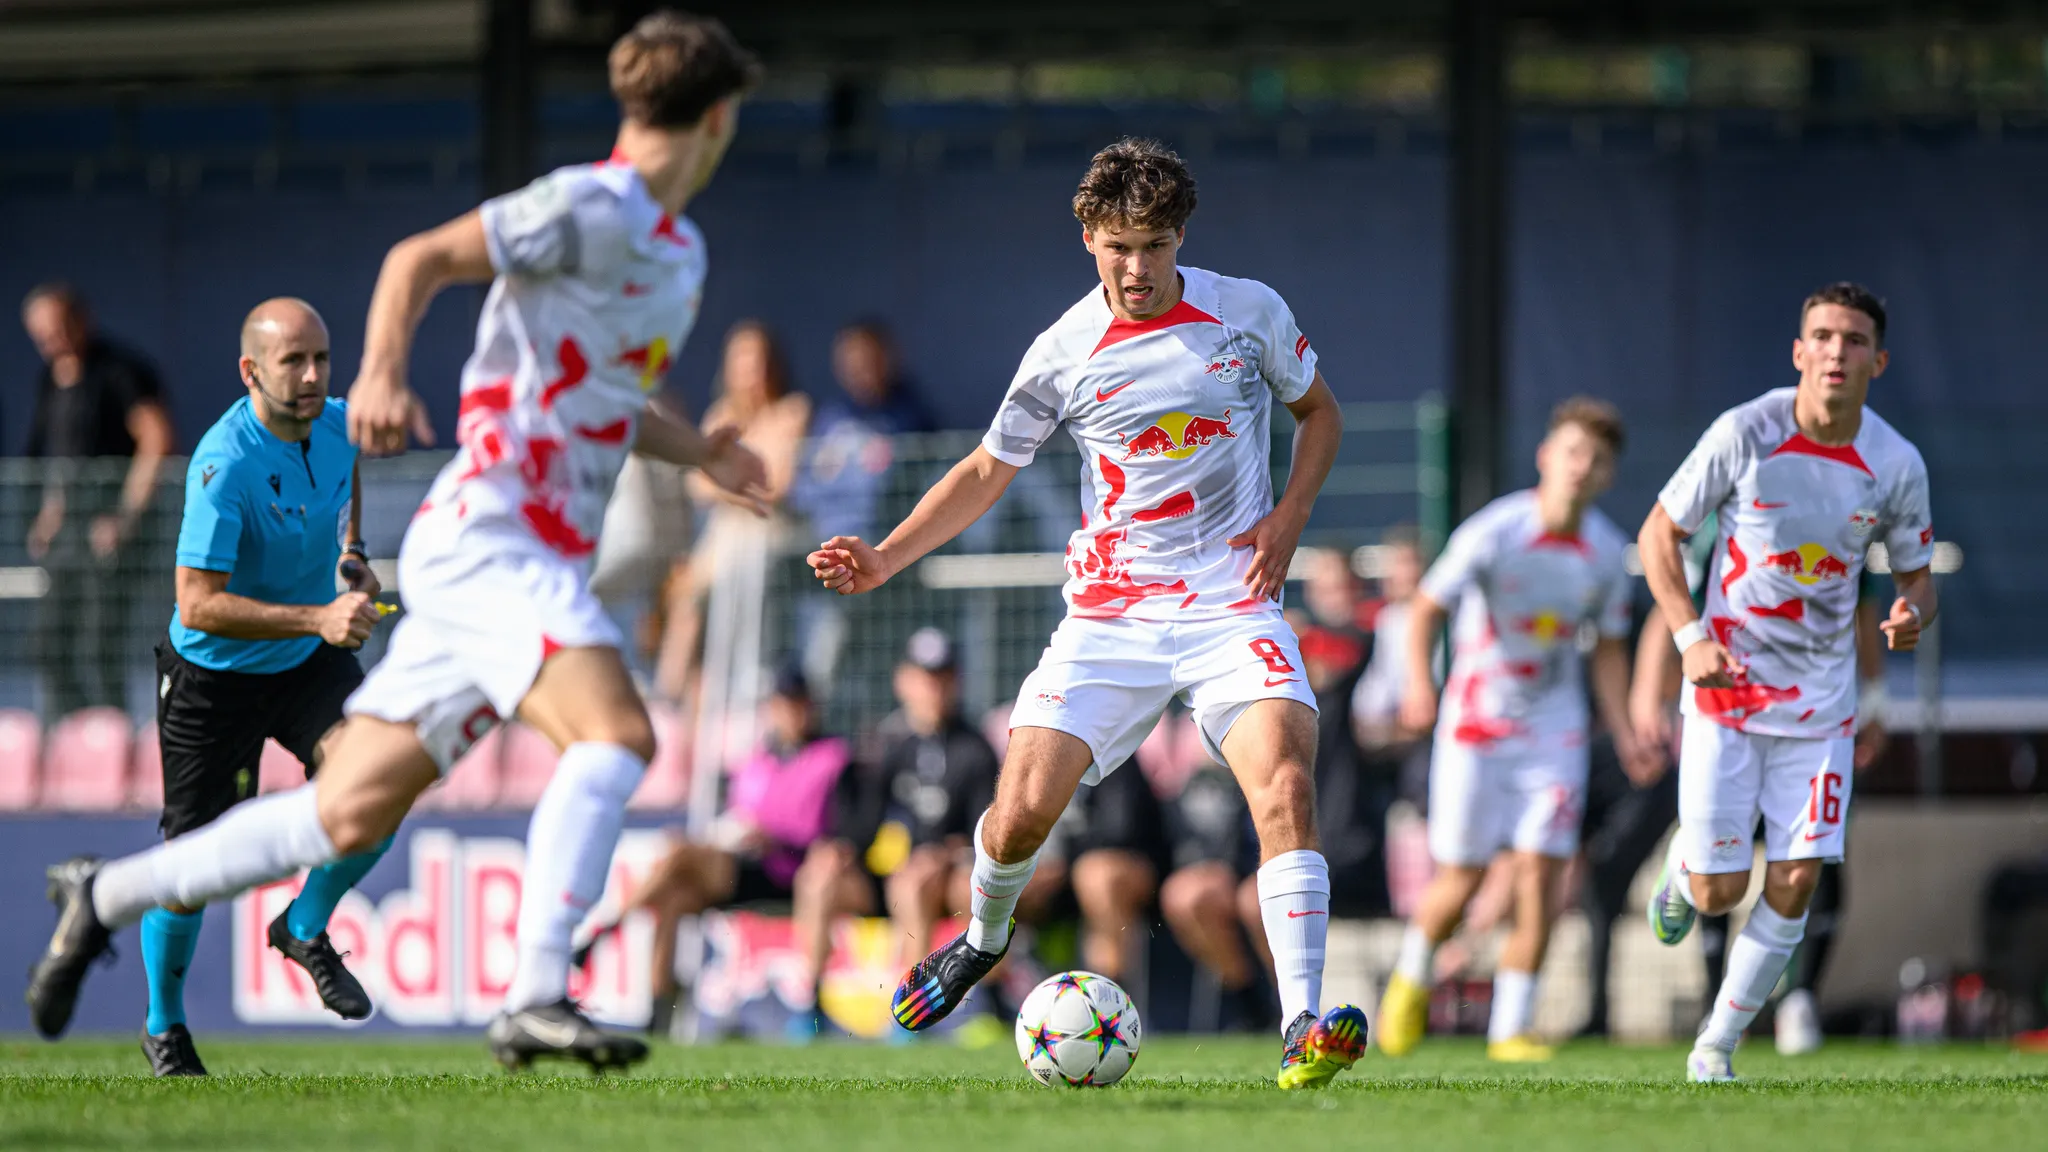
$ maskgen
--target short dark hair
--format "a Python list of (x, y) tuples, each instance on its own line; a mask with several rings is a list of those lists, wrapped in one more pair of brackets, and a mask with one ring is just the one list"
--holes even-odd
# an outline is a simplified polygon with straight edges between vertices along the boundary
[(753, 87), (762, 73), (758, 59), (736, 41), (728, 29), (719, 20), (664, 10), (646, 16), (614, 44), (608, 58), (610, 86), (625, 119), (654, 128), (679, 129), (695, 125), (718, 100)]
[(1547, 431), (1554, 432), (1567, 424), (1575, 424), (1597, 439), (1605, 443), (1613, 454), (1620, 456), (1625, 444), (1625, 426), (1618, 409), (1610, 403), (1590, 396), (1578, 395), (1564, 400), (1553, 409)]
[(1180, 230), (1198, 205), (1196, 182), (1180, 157), (1157, 140), (1126, 137), (1097, 152), (1081, 181), (1072, 203), (1075, 216), (1091, 231), (1108, 226), (1124, 228)]
[(1838, 281), (1819, 288), (1806, 298), (1801, 308), (1800, 329), (1803, 337), (1805, 318), (1815, 306), (1831, 304), (1862, 312), (1873, 321), (1878, 346), (1884, 343), (1887, 325), (1887, 319), (1884, 301), (1868, 288), (1851, 281)]
[(37, 284), (24, 295), (21, 308), (25, 312), (37, 302), (46, 299), (53, 300), (61, 305), (71, 314), (82, 316), (89, 310), (83, 297), (71, 284), (60, 281), (51, 281)]

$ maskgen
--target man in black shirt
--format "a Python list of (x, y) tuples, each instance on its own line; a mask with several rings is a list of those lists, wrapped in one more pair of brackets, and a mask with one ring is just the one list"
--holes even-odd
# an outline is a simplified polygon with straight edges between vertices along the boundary
[[(45, 708), (56, 715), (92, 704), (124, 704), (123, 680), (127, 662), (127, 604), (134, 590), (123, 551), (150, 506), (162, 461), (172, 448), (173, 432), (155, 369), (138, 355), (92, 332), (85, 303), (68, 285), (37, 286), (23, 301), (23, 323), (44, 361), (26, 456), (48, 460), (42, 504), (27, 537), (28, 552), (49, 574), (49, 589), (40, 604), (35, 650), (45, 678)], [(122, 479), (96, 458), (125, 458), (130, 462)]]

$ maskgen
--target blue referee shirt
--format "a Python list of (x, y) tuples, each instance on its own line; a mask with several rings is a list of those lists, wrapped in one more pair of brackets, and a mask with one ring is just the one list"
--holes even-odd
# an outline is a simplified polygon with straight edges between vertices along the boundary
[[(207, 431), (190, 460), (177, 558), (180, 567), (230, 573), (227, 592), (267, 603), (302, 605), (329, 604), (336, 596), (336, 572), (346, 531), (356, 450), (347, 437), (344, 400), (329, 399), (305, 442), (281, 441), (260, 422), (246, 395)], [(174, 650), (187, 661), (208, 669), (253, 673), (276, 673), (299, 666), (325, 642), (317, 636), (278, 640), (227, 639), (185, 627), (175, 609), (169, 631)]]

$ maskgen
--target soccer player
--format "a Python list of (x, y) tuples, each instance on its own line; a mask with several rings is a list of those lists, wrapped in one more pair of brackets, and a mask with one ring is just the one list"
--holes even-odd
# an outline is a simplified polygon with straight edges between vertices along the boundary
[[(1732, 1081), (1732, 1051), (1784, 971), (1802, 937), (1822, 863), (1843, 858), (1857, 706), (1853, 620), (1866, 549), (1874, 540), (1886, 543), (1898, 594), (1880, 627), (1893, 650), (1911, 650), (1938, 607), (1929, 569), (1932, 539), (1926, 468), (1916, 448), (1865, 405), (1870, 382), (1887, 367), (1884, 306), (1866, 287), (1837, 282), (1806, 298), (1791, 356), (1800, 381), (1730, 410), (1717, 419), (1667, 484), (1638, 535), (1644, 572), (1681, 657), (1686, 688), (1679, 764), (1680, 824), (1647, 914), (1660, 941), (1673, 945), (1687, 935), (1699, 913), (1724, 914), (1741, 902), (1749, 885), (1755, 828), (1761, 817), (1767, 866), (1764, 891), (1728, 954), (1726, 974), (1687, 1064), (1693, 1081)], [(1709, 571), (1704, 615), (1694, 608), (1685, 577), (1682, 542), (1718, 511), (1719, 531)]]
[[(1032, 875), (1040, 846), (1076, 790), (1127, 761), (1176, 693), (1191, 704), (1211, 754), (1231, 767), (1248, 798), (1261, 843), (1260, 891), (1285, 1011), (1281, 1087), (1318, 1086), (1357, 1060), (1365, 1039), (1365, 1016), (1353, 1006), (1319, 1012), (1329, 893), (1327, 867), (1315, 844), (1312, 773), (1317, 719), (1295, 639), (1278, 602), (1302, 527), (1339, 446), (1342, 415), (1286, 305), (1268, 286), (1176, 264), (1196, 197), (1194, 181), (1179, 157), (1154, 142), (1126, 138), (1096, 154), (1072, 203), (1101, 282), (1033, 342), (980, 447), (950, 471), (880, 545), (836, 535), (809, 557), (818, 578), (841, 595), (871, 591), (979, 519), (1063, 423), (1085, 454), (1083, 526), (1068, 545), (1067, 616), (1021, 689), (995, 801), (976, 826), (971, 917), (967, 931), (913, 967), (894, 995), (895, 1019), (914, 1032), (945, 1018), (1006, 953), (1016, 899)], [(1277, 399), (1298, 421), (1292, 475), (1276, 504), (1269, 469), (1269, 421)]]
[[(380, 619), (377, 581), (363, 561), (355, 448), (347, 438), (344, 405), (328, 401), (329, 337), (322, 318), (304, 301), (278, 297), (258, 305), (242, 324), (240, 371), (248, 392), (202, 437), (189, 465), (176, 572), (177, 603), (166, 640), (158, 647), (158, 719), (165, 793), (160, 828), (167, 840), (183, 836), (256, 794), (263, 743), (273, 737), (314, 774), (362, 672), (354, 653)], [(368, 1017), (372, 1003), (329, 942), (325, 927), (338, 901), (381, 857), (388, 839), (367, 851), (314, 868), (294, 902), (268, 926), (270, 944), (307, 971), (326, 1008), (349, 1020)], [(139, 928), (149, 1001), (142, 1046), (157, 1076), (206, 1075), (185, 1022), (182, 987), (198, 941), (204, 904), (175, 903), (146, 910)], [(352, 590), (335, 596), (337, 572)]]
[(567, 167), (391, 249), (371, 300), (362, 369), (347, 406), (351, 438), (367, 452), (400, 452), (424, 410), (404, 377), (412, 331), (434, 295), (447, 284), (492, 281), (463, 378), (458, 453), (433, 484), (402, 545), (398, 566), (408, 610), (386, 655), (346, 704), (348, 718), (313, 785), (244, 803), (207, 828), (116, 862), (73, 859), (50, 871), (59, 927), (32, 975), (28, 998), (40, 1030), (53, 1036), (67, 1025), (84, 972), (114, 931), (158, 905), (195, 906), (371, 847), (390, 836), (417, 797), (502, 717), (516, 715), (561, 748), (560, 762), (532, 817), (518, 926), (518, 963), (504, 1009), (488, 1030), (494, 1056), (515, 1069), (537, 1056), (568, 1056), (602, 1069), (644, 1059), (644, 1042), (598, 1029), (566, 996), (573, 931), (602, 891), (628, 800), (654, 750), (653, 727), (618, 650), (623, 639), (586, 586), (591, 557), (610, 491), (629, 451), (701, 469), (723, 488), (756, 499), (766, 476), (759, 460), (728, 436), (707, 437), (646, 401), (693, 324), (706, 267), (703, 236), (679, 213), (712, 176), (735, 130), (739, 99), (758, 67), (719, 22), (662, 12), (645, 18), (615, 44), (608, 63), (624, 119), (609, 162)]
[[(1590, 680), (1595, 704), (1625, 756), (1633, 745), (1628, 715), (1630, 586), (1625, 567), (1626, 535), (1592, 504), (1608, 486), (1623, 439), (1622, 420), (1609, 404), (1579, 396), (1557, 406), (1537, 453), (1538, 485), (1494, 500), (1459, 527), (1411, 600), (1402, 721), (1412, 731), (1435, 726), (1427, 832), (1437, 869), (1406, 932), (1379, 1016), (1380, 1048), (1390, 1056), (1404, 1055), (1420, 1042), (1426, 1028), (1434, 953), (1454, 932), (1497, 853), (1509, 852), (1515, 921), (1496, 968), (1487, 1051), (1490, 1058), (1509, 1062), (1544, 1061), (1553, 1053), (1531, 1033), (1536, 986), (1556, 910), (1551, 903), (1558, 873), (1577, 850), (1588, 776), (1588, 710), (1578, 640), (1583, 629), (1595, 631)], [(1454, 609), (1453, 656), (1441, 703), (1431, 666), (1443, 621)]]

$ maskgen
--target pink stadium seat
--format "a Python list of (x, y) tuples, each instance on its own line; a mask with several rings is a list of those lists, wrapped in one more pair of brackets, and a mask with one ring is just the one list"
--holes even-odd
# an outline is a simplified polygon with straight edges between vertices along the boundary
[(558, 753), (548, 739), (525, 725), (514, 722), (503, 726), (501, 741), (501, 785), (496, 805), (507, 808), (531, 808), (544, 790), (558, 760)]
[(128, 806), (139, 810), (160, 811), (163, 805), (163, 780), (159, 734), (155, 723), (145, 723), (136, 733)]
[(994, 707), (983, 716), (981, 727), (982, 733), (994, 750), (999, 762), (1005, 757), (1010, 733), (1010, 718), (1013, 708), (1008, 703)]
[(649, 709), (656, 736), (656, 755), (629, 804), (630, 808), (640, 810), (680, 810), (688, 804), (690, 783), (689, 766), (691, 735), (678, 712), (670, 706), (650, 702)]
[(259, 763), (259, 792), (264, 794), (296, 788), (305, 783), (307, 778), (306, 769), (294, 755), (273, 740), (265, 740)]
[(454, 765), (441, 782), (422, 796), (418, 806), (426, 809), (471, 810), (491, 807), (498, 801), (501, 776), (502, 725), (484, 736)]
[(0, 709), (0, 810), (19, 810), (31, 807), (36, 803), (41, 764), (42, 732), (40, 723), (34, 713), (21, 709)]
[(124, 711), (110, 707), (94, 707), (81, 710), (61, 719), (48, 736), (42, 806), (63, 810), (92, 811), (120, 809), (126, 802), (134, 732)]

